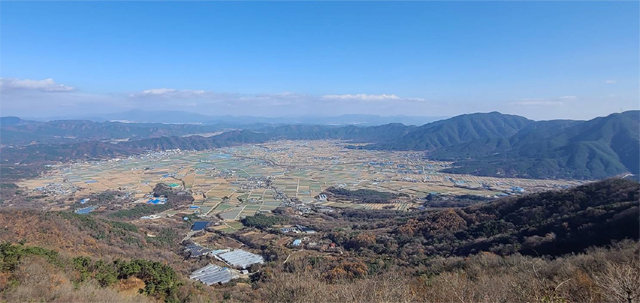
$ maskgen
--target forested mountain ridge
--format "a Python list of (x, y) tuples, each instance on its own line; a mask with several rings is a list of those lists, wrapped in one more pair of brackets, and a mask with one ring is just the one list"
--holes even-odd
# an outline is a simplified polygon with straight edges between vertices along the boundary
[(640, 137), (640, 111), (629, 111), (587, 121), (543, 121), (524, 128), (509, 138), (492, 139), (445, 147), (430, 153), (433, 158), (456, 161), (450, 172), (523, 177), (597, 179), (629, 172), (635, 174), (639, 173)]
[(481, 113), (460, 115), (449, 119), (438, 121), (424, 125), (408, 131), (405, 135), (393, 139), (377, 145), (373, 145), (372, 148), (383, 149), (412, 150), (431, 150), (443, 147), (452, 146), (481, 139), (506, 138), (516, 133), (521, 129), (535, 122), (519, 116), (502, 114), (497, 112), (490, 113)]

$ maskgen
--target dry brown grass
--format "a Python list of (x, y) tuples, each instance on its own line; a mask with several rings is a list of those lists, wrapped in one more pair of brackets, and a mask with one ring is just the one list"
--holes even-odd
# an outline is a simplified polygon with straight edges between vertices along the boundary
[(153, 300), (143, 295), (137, 293), (122, 293), (113, 288), (105, 288), (101, 287), (95, 283), (87, 282), (74, 285), (66, 274), (43, 259), (38, 257), (30, 257), (24, 259), (13, 275), (15, 286), (10, 286), (1, 293), (1, 301), (12, 302), (120, 302), (124, 303), (131, 302), (153, 302)]
[(610, 249), (596, 249), (584, 254), (554, 259), (535, 258), (518, 255), (503, 257), (488, 253), (465, 258), (440, 258), (432, 260), (430, 270), (421, 275), (413, 275), (405, 268), (393, 267), (380, 274), (366, 276), (360, 279), (346, 279), (334, 282), (328, 281), (320, 268), (312, 268), (303, 264), (288, 266), (290, 272), (284, 270), (271, 272), (263, 282), (259, 282), (256, 296), (248, 298), (244, 295), (234, 294), (235, 299), (244, 300), (279, 302), (486, 302), (638, 302), (638, 293), (640, 289), (640, 269), (637, 262), (638, 243), (627, 242)]
[(396, 272), (370, 278), (358, 279), (350, 282), (336, 283), (329, 283), (318, 273), (309, 272), (291, 273), (282, 272), (274, 275), (270, 281), (263, 284), (259, 292), (259, 296), (270, 302), (415, 302), (419, 299), (407, 277)]

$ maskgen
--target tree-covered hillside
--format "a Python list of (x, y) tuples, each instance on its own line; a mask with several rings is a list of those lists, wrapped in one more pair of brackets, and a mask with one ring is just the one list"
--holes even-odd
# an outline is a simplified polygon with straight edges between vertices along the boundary
[(536, 122), (536, 127), (527, 127), (509, 138), (475, 141), (467, 144), (448, 146), (430, 154), (437, 159), (447, 159), (456, 161), (454, 168), (448, 170), (448, 172), (540, 178), (563, 178), (596, 179), (629, 172), (636, 174), (640, 171), (639, 161), (640, 157), (640, 111), (631, 111), (585, 121), (558, 121)]
[(386, 254), (418, 264), (433, 255), (450, 256), (465, 256), (482, 252), (491, 252), (503, 255), (518, 253), (537, 256), (544, 255), (553, 256), (582, 252), (588, 247), (606, 245), (612, 241), (627, 239), (635, 240), (639, 238), (640, 222), (639, 217), (640, 182), (617, 178), (592, 183), (566, 190), (545, 192), (501, 199), (488, 203), (481, 203), (466, 207), (429, 210), (420, 213), (376, 212), (356, 210), (341, 213), (350, 221), (362, 224), (372, 236), (366, 243), (359, 240), (358, 234), (335, 232), (331, 239), (346, 247), (355, 250), (364, 249), (380, 254)]
[(421, 126), (410, 131), (404, 136), (394, 138), (383, 143), (373, 145), (372, 148), (383, 149), (408, 150), (431, 150), (443, 147), (451, 146), (482, 139), (503, 138), (508, 137), (534, 122), (523, 117), (512, 115), (507, 115), (496, 112), (482, 113), (462, 115), (445, 120), (438, 121)]

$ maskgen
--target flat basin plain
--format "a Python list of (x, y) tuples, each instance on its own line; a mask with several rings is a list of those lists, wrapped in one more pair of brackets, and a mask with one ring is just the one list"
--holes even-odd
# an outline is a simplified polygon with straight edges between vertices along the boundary
[[(289, 201), (341, 208), (379, 209), (384, 207), (399, 210), (408, 210), (421, 204), (420, 200), (430, 193), (446, 195), (462, 195), (466, 194), (489, 197), (517, 191), (534, 192), (576, 186), (583, 182), (575, 180), (548, 180), (488, 177), (470, 175), (442, 173), (442, 169), (450, 167), (451, 163), (426, 159), (424, 152), (399, 151), (378, 151), (347, 148), (351, 143), (339, 141), (315, 140), (311, 141), (277, 141), (261, 144), (236, 146), (202, 151), (171, 150), (115, 159), (55, 165), (40, 177), (22, 181), (19, 185), (27, 188), (33, 195), (44, 193), (61, 198), (80, 198), (108, 190), (116, 190), (128, 193), (137, 203), (144, 203), (156, 183), (164, 183), (187, 190), (193, 195), (194, 201), (191, 210), (203, 216), (216, 216), (231, 223), (261, 211), (270, 211)], [(327, 201), (316, 198), (322, 191), (331, 186), (342, 187), (353, 190), (367, 189), (408, 195), (408, 199), (389, 204), (379, 203), (359, 204), (348, 201)], [(165, 213), (171, 215), (171, 209)]]

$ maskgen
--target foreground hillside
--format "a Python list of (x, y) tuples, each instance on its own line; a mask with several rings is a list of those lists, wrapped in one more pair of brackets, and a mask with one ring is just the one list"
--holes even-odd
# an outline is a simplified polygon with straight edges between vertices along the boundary
[[(420, 266), (433, 255), (448, 256), (464, 256), (484, 252), (490, 252), (502, 255), (518, 254), (559, 256), (568, 253), (583, 252), (587, 247), (605, 245), (615, 240), (638, 239), (640, 184), (634, 181), (619, 179), (611, 179), (581, 186), (568, 190), (547, 192), (512, 198), (505, 198), (489, 203), (482, 203), (462, 208), (451, 208), (411, 213), (401, 213), (382, 211), (375, 212), (354, 210), (341, 212), (340, 218), (360, 227), (363, 231), (358, 234), (348, 229), (336, 231), (334, 227), (327, 228), (332, 239), (343, 246), (362, 254), (382, 254), (405, 261), (414, 266)], [(369, 239), (363, 242), (358, 236)]]
[[(570, 189), (502, 199), (461, 208), (435, 208), (423, 211), (405, 212), (382, 210), (345, 210), (327, 214), (311, 212), (302, 216), (291, 207), (278, 208), (272, 215), (262, 215), (243, 221), (245, 228), (231, 233), (207, 231), (198, 237), (202, 243), (233, 242), (264, 256), (267, 263), (252, 268), (253, 275), (224, 285), (206, 286), (188, 279), (190, 272), (216, 260), (204, 258), (185, 258), (181, 253), (180, 240), (190, 225), (179, 218), (166, 218), (161, 225), (114, 215), (113, 211), (88, 215), (30, 210), (5, 209), (0, 212), (0, 240), (5, 243), (0, 248), (0, 299), (10, 301), (55, 301), (62, 302), (82, 300), (109, 302), (143, 301), (194, 302), (218, 301), (299, 302), (324, 301), (335, 302), (493, 302), (500, 301), (521, 302), (542, 301), (565, 302), (637, 302), (640, 298), (640, 248), (638, 244), (640, 183), (623, 179), (610, 179)], [(318, 231), (309, 237), (320, 243), (334, 243), (337, 247), (329, 251), (286, 245), (293, 239), (279, 232), (279, 224), (303, 224)]]

